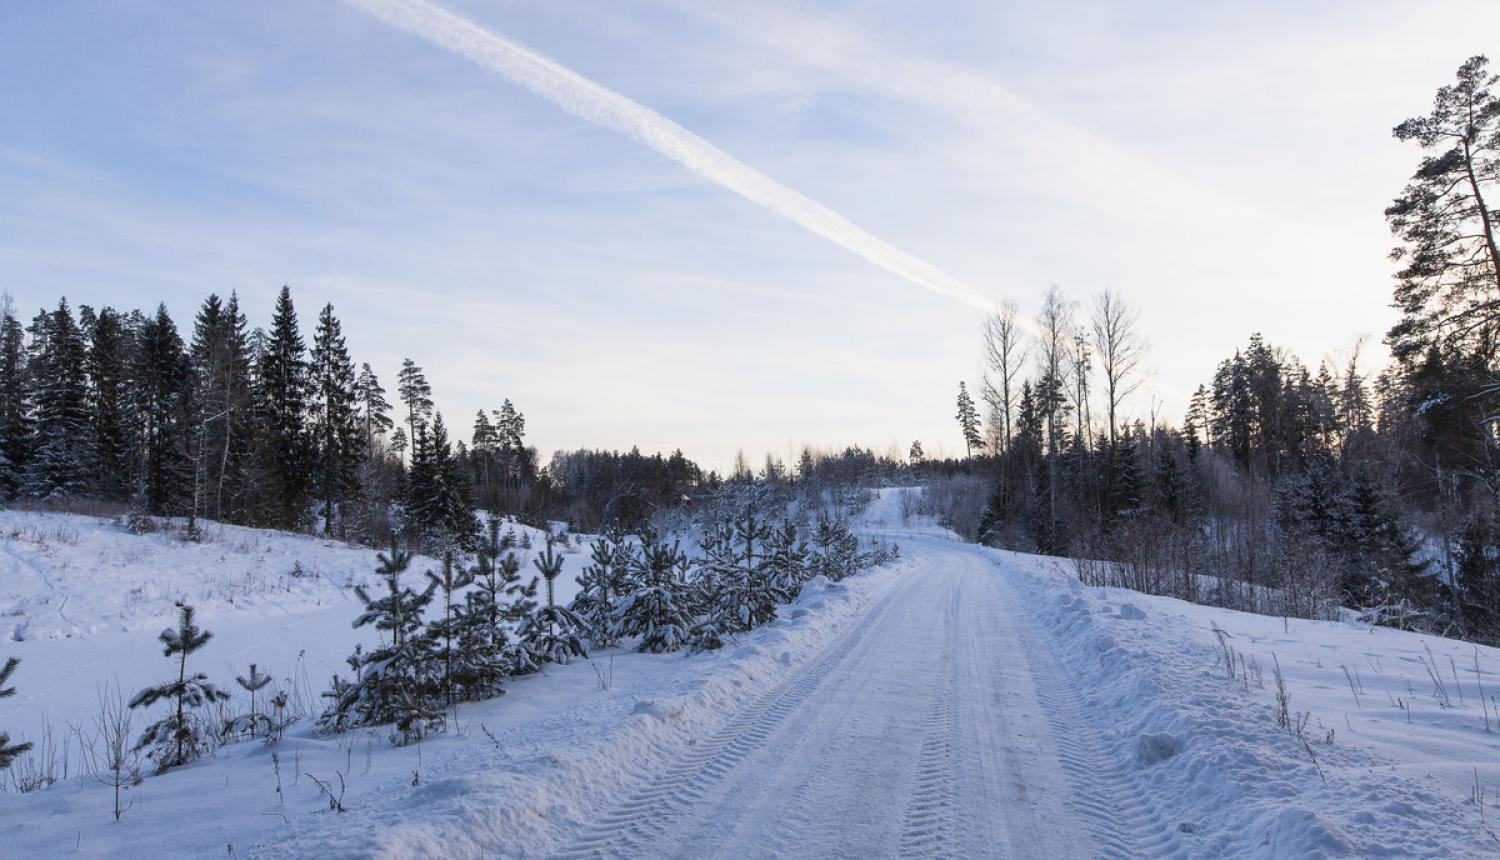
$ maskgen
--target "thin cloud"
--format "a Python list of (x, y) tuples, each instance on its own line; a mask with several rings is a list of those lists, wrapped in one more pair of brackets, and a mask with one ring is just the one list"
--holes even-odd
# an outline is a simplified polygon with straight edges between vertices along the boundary
[(809, 231), (924, 289), (982, 310), (993, 309), (994, 301), (924, 260), (873, 235), (827, 207), (753, 169), (664, 116), (582, 76), (527, 47), (424, 0), (346, 0), (351, 5), (388, 24), (410, 32), (462, 56), (553, 103), (565, 111), (649, 147), (715, 183), (786, 218)]

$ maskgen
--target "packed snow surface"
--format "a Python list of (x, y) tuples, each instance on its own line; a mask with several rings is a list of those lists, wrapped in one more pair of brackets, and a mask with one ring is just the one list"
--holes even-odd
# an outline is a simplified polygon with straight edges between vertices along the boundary
[[(112, 821), (110, 789), (77, 777), (26, 795), (0, 795), (0, 855), (23, 857), (828, 857), (1489, 857), (1500, 845), (1487, 829), (1500, 778), (1495, 707), (1478, 696), (1500, 695), (1500, 653), (1448, 640), (1353, 625), (1247, 616), (1119, 590), (1082, 588), (1058, 562), (963, 545), (936, 528), (902, 518), (895, 493), (887, 491), (863, 519), (901, 542), (902, 561), (837, 584), (815, 579), (776, 621), (710, 654), (639, 655), (623, 649), (513, 682), (500, 699), (460, 707), (457, 729), (416, 746), (390, 747), (379, 730), (329, 738), (301, 725), (274, 747), (244, 742), (130, 790), (124, 819)], [(5, 537), (31, 563), (0, 582), (32, 634), (3, 646), (25, 660), (14, 680), (23, 694), (0, 703), (0, 727), (24, 735), (43, 704), (58, 724), (87, 718), (95, 680), (117, 675), (131, 688), (167, 668), (151, 635), (167, 616), (137, 626), (84, 586), (53, 557)], [(225, 633), (194, 656), (216, 681), (253, 658), (283, 674), (304, 648), (303, 664), (334, 666), (366, 632), (347, 629), (355, 612), (336, 579), (368, 575), (372, 552), (261, 531), (255, 551), (288, 568), (293, 557), (331, 570), (329, 596), (218, 604), (204, 625)], [(100, 553), (175, 553), (83, 518), (59, 519)], [(223, 541), (224, 566), (159, 572), (181, 590), (247, 569), (236, 544)], [(1275, 666), (1285, 676), (1294, 731), (1275, 721)], [(312, 778), (343, 788), (342, 812), (334, 812)], [(60, 689), (69, 660), (53, 652), (91, 661)], [(58, 592), (30, 572), (40, 566)], [(93, 640), (109, 649), (73, 650)]]

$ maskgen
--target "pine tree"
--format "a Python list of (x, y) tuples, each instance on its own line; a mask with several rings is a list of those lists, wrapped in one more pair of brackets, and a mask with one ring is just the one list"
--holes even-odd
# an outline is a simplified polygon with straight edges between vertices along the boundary
[(271, 676), (258, 670), (257, 664), (250, 663), (248, 676), (236, 676), (236, 683), (249, 694), (249, 710), (247, 714), (232, 719), (226, 727), (226, 732), (245, 734), (254, 737), (262, 733), (269, 735), (273, 729), (272, 721), (269, 716), (260, 712), (257, 706), (257, 693), (271, 682)]
[(914, 466), (922, 463), (925, 458), (923, 448), (919, 440), (913, 442), (909, 450), (908, 457), (908, 462)]
[(618, 638), (639, 637), (637, 650), (646, 653), (658, 653), (678, 650), (688, 643), (695, 622), (689, 610), (687, 588), (680, 575), (684, 560), (677, 543), (668, 545), (654, 531), (646, 530), (640, 536), (640, 545), (633, 559), (635, 588), (615, 606), (613, 635)]
[(477, 411), (471, 438), (471, 451), (476, 462), (482, 503), (493, 505), (493, 493), (491, 487), (492, 472), (498, 450), (498, 437), (485, 411), (481, 409)]
[(525, 418), (513, 405), (509, 399), (505, 399), (500, 409), (495, 411), (493, 425), (497, 452), (504, 491), (504, 510), (515, 510), (516, 494), (524, 481), (530, 477), (531, 456), (525, 445)]
[(390, 416), (391, 405), (385, 398), (386, 392), (368, 363), (363, 363), (355, 387), (356, 398), (359, 409), (359, 419), (363, 435), (366, 457), (374, 458), (376, 442), (382, 435), (392, 429), (393, 422)]
[(1495, 309), (1500, 293), (1500, 175), (1500, 95), (1495, 88), (1500, 78), (1487, 72), (1487, 58), (1475, 55), (1460, 66), (1454, 83), (1438, 89), (1431, 114), (1406, 120), (1393, 130), (1397, 140), (1414, 141), (1434, 155), (1425, 156), (1403, 192), (1384, 213), (1399, 244), (1391, 256), (1403, 266), (1396, 276), (1395, 302), (1403, 317), (1387, 336), (1394, 354), (1404, 365), (1419, 360), (1433, 344), (1458, 355), (1481, 351), (1486, 359), (1493, 359), (1500, 318)]
[[(14, 759), (32, 748), (32, 744), (28, 742), (12, 744), (8, 734), (0, 730), (0, 771), (10, 767)], [(9, 657), (0, 669), (0, 700), (12, 696), (15, 692), (14, 688), (5, 686), (20, 661), (14, 657)]]
[(469, 572), (455, 565), (452, 552), (444, 555), (441, 575), (427, 570), (426, 575), (430, 582), (429, 590), (441, 595), (442, 616), (429, 624), (426, 631), (432, 660), (435, 667), (433, 683), (439, 697), (447, 709), (451, 711), (457, 699), (456, 691), (463, 673), (461, 667), (464, 656), (462, 652), (464, 621), (461, 604), (455, 601), (457, 593), (472, 583)]
[(605, 647), (613, 644), (611, 619), (617, 602), (630, 591), (632, 586), (630, 568), (631, 552), (624, 533), (617, 527), (611, 527), (591, 545), (590, 564), (585, 566), (577, 580), (580, 590), (569, 608), (581, 621), (589, 639), (596, 647)]
[(409, 358), (404, 359), (398, 377), (398, 394), (407, 411), (407, 437), (414, 446), (417, 438), (419, 425), (425, 424), (433, 409), (432, 390), (421, 368)]
[(824, 512), (820, 512), (812, 533), (813, 551), (810, 562), (812, 574), (823, 576), (833, 581), (839, 581), (857, 571), (856, 561), (858, 553), (857, 540), (849, 530), (846, 522), (829, 516)]
[[(510, 602), (506, 605), (505, 622), (514, 629), (524, 626), (533, 615), (537, 607), (536, 597), (540, 578), (534, 574), (529, 581), (524, 581), (520, 571), (521, 565), (514, 552), (508, 552), (499, 562), (499, 575)], [(519, 638), (509, 644), (505, 660), (512, 674), (523, 675), (540, 671), (541, 657), (531, 649), (530, 644)], [(526, 539), (525, 543), (529, 543), (529, 532)]]
[(974, 403), (967, 391), (965, 383), (961, 381), (957, 402), (957, 419), (960, 425), (962, 435), (965, 441), (967, 456), (973, 457), (974, 450), (982, 448), (984, 444), (980, 431), (979, 417)]
[(264, 491), (266, 524), (286, 530), (295, 530), (304, 525), (307, 509), (309, 482), (313, 465), (305, 419), (308, 404), (309, 388), (305, 343), (300, 332), (289, 288), (284, 286), (278, 296), (271, 328), (260, 357), (257, 376), (261, 434), (259, 460), (265, 483)]
[(86, 344), (67, 302), (63, 298), (54, 312), (40, 314), (33, 329), (34, 353), (29, 365), (33, 393), (36, 447), (25, 474), (25, 493), (35, 498), (66, 499), (88, 495), (93, 488), (96, 466), (89, 406)]
[(712, 584), (712, 592), (703, 600), (711, 624), (718, 636), (751, 630), (775, 619), (778, 605), (789, 601), (787, 591), (772, 574), (766, 547), (772, 536), (772, 529), (757, 513), (754, 505), (746, 505), (731, 522), (721, 524), (705, 535), (702, 581)]
[(512, 577), (519, 579), (519, 565), (512, 556), (502, 563), (498, 519), (491, 516), (478, 543), (475, 567), (467, 574), (472, 586), (465, 594), (463, 605), (458, 609), (459, 661), (455, 671), (457, 682), (468, 698), (486, 698), (504, 693), (502, 682), (510, 673), (510, 642), (508, 632), (509, 597), (519, 586)]
[(358, 496), (358, 469), (365, 449), (361, 431), (354, 367), (347, 350), (339, 321), (333, 316), (333, 307), (330, 303), (321, 311), (311, 354), (309, 418), (314, 464), (314, 490), (322, 503), (324, 533), (332, 534), (336, 512), (341, 504)]
[(765, 556), (765, 573), (770, 587), (777, 595), (780, 602), (790, 602), (799, 592), (811, 575), (809, 565), (809, 548), (801, 537), (795, 524), (790, 520), (784, 520), (780, 528), (772, 530), (766, 543)]
[(546, 662), (565, 664), (575, 657), (588, 657), (580, 636), (586, 625), (568, 608), (557, 604), (555, 600), (555, 580), (562, 572), (564, 559), (553, 551), (553, 541), (549, 538), (542, 554), (532, 562), (546, 585), (546, 602), (528, 619), (521, 632), (521, 637), (531, 652)]
[(187, 710), (229, 699), (229, 693), (220, 690), (201, 672), (188, 675), (186, 671), (187, 657), (201, 648), (212, 638), (212, 634), (195, 626), (193, 607), (178, 603), (179, 621), (177, 629), (167, 628), (159, 635), (166, 658), (177, 657), (179, 673), (176, 681), (170, 681), (139, 691), (129, 702), (129, 708), (149, 707), (162, 700), (172, 701), (174, 712), (148, 726), (137, 743), (136, 749), (153, 748), (148, 755), (156, 761), (158, 773), (189, 762), (203, 754), (206, 738)]
[(351, 625), (356, 629), (369, 625), (390, 638), (367, 653), (358, 647), (348, 661), (356, 673), (353, 682), (336, 682), (326, 696), (333, 702), (319, 720), (326, 731), (342, 731), (356, 727), (394, 723), (393, 741), (405, 742), (421, 738), (441, 724), (445, 718), (429, 696), (432, 670), (431, 642), (422, 633), (423, 613), (433, 598), (433, 584), (420, 593), (401, 585), (401, 576), (409, 567), (412, 555), (400, 549), (393, 535), (390, 555), (379, 554), (376, 572), (384, 579), (386, 593), (376, 599), (358, 585), (354, 592), (365, 608)]

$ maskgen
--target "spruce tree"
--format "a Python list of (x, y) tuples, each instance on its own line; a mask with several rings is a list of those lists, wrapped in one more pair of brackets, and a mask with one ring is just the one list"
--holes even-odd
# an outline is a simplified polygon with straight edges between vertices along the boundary
[(36, 447), (25, 473), (25, 491), (28, 496), (46, 499), (68, 499), (90, 495), (96, 474), (96, 463), (90, 419), (86, 343), (64, 298), (54, 312), (40, 314), (33, 329), (34, 353), (29, 365), (33, 397)]
[[(10, 767), (14, 759), (32, 748), (32, 744), (28, 742), (11, 744), (10, 735), (0, 730), (0, 771)], [(14, 657), (9, 657), (0, 669), (0, 700), (12, 696), (15, 692), (14, 688), (5, 686), (20, 661)]]
[(164, 629), (158, 637), (164, 646), (164, 656), (178, 658), (178, 679), (140, 690), (129, 702), (129, 708), (149, 707), (162, 700), (170, 701), (174, 708), (172, 713), (147, 727), (136, 745), (136, 750), (152, 748), (148, 755), (156, 762), (158, 773), (189, 762), (204, 754), (206, 740), (201, 729), (187, 710), (230, 699), (228, 693), (220, 690), (200, 672), (189, 675), (186, 671), (187, 657), (201, 648), (213, 637), (211, 633), (195, 626), (193, 607), (178, 603), (179, 617), (178, 627)]
[(133, 485), (130, 467), (130, 367), (129, 342), (121, 315), (107, 306), (99, 311), (88, 331), (88, 371), (91, 384), (90, 408), (94, 450), (99, 464), (95, 485), (97, 494), (105, 500), (120, 501), (128, 499)]
[(198, 487), (202, 512), (215, 519), (244, 520), (255, 444), (256, 410), (252, 359), (245, 317), (239, 307), (237, 295), (232, 293), (227, 303), (210, 294), (197, 316), (190, 350), (195, 379), (195, 422)]
[(261, 433), (258, 458), (265, 485), (265, 509), (262, 516), (268, 526), (295, 531), (304, 524), (307, 510), (309, 483), (313, 465), (305, 420), (308, 402), (308, 374), (305, 343), (300, 332), (289, 288), (284, 286), (279, 294), (270, 331), (260, 356), (257, 378)]
[(1494, 642), (1500, 639), (1500, 556), (1495, 547), (1493, 526), (1485, 519), (1474, 517), (1467, 522), (1461, 536), (1457, 553), (1456, 578), (1459, 612), (1467, 637), (1482, 642)]
[(164, 305), (160, 305), (155, 315), (144, 322), (139, 330), (132, 376), (133, 419), (135, 424), (136, 494), (147, 512), (160, 515), (174, 515), (192, 510), (193, 480), (193, 429), (190, 425), (193, 400), (193, 382), (191, 365), (175, 326)]
[(324, 533), (332, 534), (336, 512), (340, 505), (358, 496), (357, 473), (365, 448), (360, 422), (354, 367), (349, 356), (339, 321), (333, 316), (333, 306), (329, 303), (320, 314), (311, 354), (309, 415), (314, 463), (314, 490), (322, 505)]
[(470, 488), (451, 446), (442, 417), (439, 413), (433, 421), (430, 436), (425, 425), (418, 425), (406, 495), (406, 515), (410, 526), (426, 546), (442, 551), (472, 548), (476, 529)]
[(33, 433), (24, 328), (11, 312), (9, 299), (6, 295), (3, 316), (0, 320), (0, 500), (13, 499), (20, 491), (25, 469), (33, 446)]

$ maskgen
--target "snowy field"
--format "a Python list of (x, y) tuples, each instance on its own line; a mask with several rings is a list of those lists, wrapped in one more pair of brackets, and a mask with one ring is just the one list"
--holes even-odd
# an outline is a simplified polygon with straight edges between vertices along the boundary
[[(303, 723), (273, 748), (246, 742), (129, 790), (123, 820), (111, 820), (112, 790), (77, 776), (30, 795), (0, 794), (0, 841), (12, 857), (471, 857), (532, 856), (1494, 857), (1500, 846), (1488, 830), (1500, 784), (1499, 652), (1448, 640), (1341, 623), (1290, 621), (1212, 609), (1120, 590), (1081, 588), (1058, 561), (976, 548), (901, 514), (898, 492), (886, 490), (861, 520), (902, 544), (901, 561), (836, 585), (815, 580), (778, 620), (711, 654), (638, 655), (621, 650), (512, 682), (505, 697), (460, 708), (458, 732), (395, 749), (376, 731), (324, 738)], [(180, 597), (197, 603), (214, 638), (192, 661), (222, 683), (253, 661), (315, 695), (366, 631), (352, 631), (351, 584), (370, 579), (374, 553), (317, 539), (214, 526), (205, 545), (185, 545), (165, 535), (130, 536), (108, 521), (56, 515), (1, 513), (0, 612), (10, 636), (0, 653), (22, 657), (17, 696), (0, 702), (0, 727), (34, 740), (46, 711), (57, 735), (93, 711), (98, 684), (117, 679), (127, 694), (169, 669), (154, 638)], [(1286, 683), (1288, 728), (1277, 724), (1277, 665)], [(313, 778), (345, 789), (336, 812)], [(569, 555), (568, 584), (587, 558)], [(318, 576), (281, 578), (296, 564)]]

